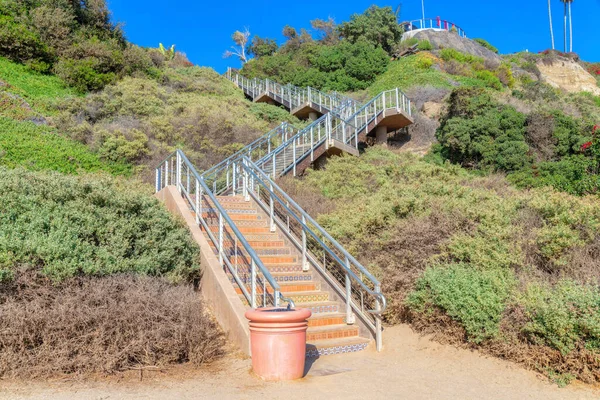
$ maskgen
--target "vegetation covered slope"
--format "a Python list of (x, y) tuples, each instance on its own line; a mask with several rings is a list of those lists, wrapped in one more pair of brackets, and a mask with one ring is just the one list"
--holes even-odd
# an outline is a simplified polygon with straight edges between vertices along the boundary
[(270, 105), (250, 102), (228, 81), (209, 68), (193, 67), (175, 68), (164, 66), (158, 78), (152, 79), (136, 77), (127, 77), (85, 97), (67, 100), (60, 106), (61, 112), (53, 120), (59, 130), (75, 140), (86, 144), (104, 160), (114, 162), (121, 162), (153, 168), (168, 154), (179, 148), (183, 149), (198, 169), (208, 168), (284, 121), (299, 123), (297, 119), (283, 109)]
[(576, 197), (546, 188), (527, 191), (516, 190), (502, 176), (477, 177), (454, 165), (438, 166), (410, 155), (373, 147), (359, 158), (347, 157), (331, 159), (325, 170), (312, 171), (302, 180), (285, 179), (282, 184), (319, 222), (366, 266), (380, 277), (389, 305), (385, 317), (390, 324), (408, 320), (419, 329), (441, 332), (456, 342), (477, 346), (492, 354), (522, 362), (545, 373), (556, 373), (590, 382), (600, 380), (600, 331), (599, 248), (600, 207), (596, 197)]

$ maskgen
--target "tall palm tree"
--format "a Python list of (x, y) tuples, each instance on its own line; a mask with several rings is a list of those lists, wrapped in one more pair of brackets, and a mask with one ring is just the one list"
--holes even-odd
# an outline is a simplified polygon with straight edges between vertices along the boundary
[(555, 45), (553, 29), (552, 15), (551, 8), (551, 0), (548, 0), (548, 8), (550, 27), (550, 31), (551, 37), (552, 47), (553, 51), (555, 49)]
[(564, 9), (564, 52), (567, 52), (567, 4), (568, 0), (561, 0), (562, 3), (563, 1)]
[[(569, 43), (570, 41), (569, 51), (572, 52), (573, 50), (572, 24), (571, 3), (575, 0), (561, 0), (564, 5), (564, 51), (567, 52), (567, 34), (569, 37)], [(567, 33), (567, 13), (568, 15), (569, 33)]]
[(570, 45), (570, 52), (574, 51), (573, 50), (573, 35), (572, 22), (571, 5), (573, 1), (574, 0), (567, 0), (568, 4), (569, 23), (569, 27), (570, 33), (569, 31)]

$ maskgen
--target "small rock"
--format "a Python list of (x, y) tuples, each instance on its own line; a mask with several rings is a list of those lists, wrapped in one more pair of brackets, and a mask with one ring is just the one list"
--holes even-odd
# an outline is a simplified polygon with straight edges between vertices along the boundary
[(48, 125), (48, 121), (42, 116), (37, 116), (29, 118), (25, 121), (33, 122), (34, 124), (39, 126), (44, 125)]

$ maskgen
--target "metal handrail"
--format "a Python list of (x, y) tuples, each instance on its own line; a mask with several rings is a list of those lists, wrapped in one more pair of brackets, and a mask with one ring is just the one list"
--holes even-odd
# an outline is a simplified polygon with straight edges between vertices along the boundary
[[(299, 249), (303, 254), (303, 263), (310, 261), (314, 266), (327, 272), (326, 265), (320, 265), (315, 256), (309, 256), (307, 246), (307, 233), (321, 250), (330, 256), (336, 263), (337, 268), (342, 268), (347, 279), (343, 283), (336, 279), (335, 283), (341, 287), (339, 291), (341, 296), (346, 299), (347, 311), (347, 320), (351, 322), (353, 318), (351, 309), (357, 311), (374, 331), (378, 343), (380, 343), (381, 330), (380, 319), (387, 306), (386, 298), (381, 292), (381, 283), (349, 253), (286, 193), (256, 164), (247, 157), (243, 157), (243, 162), (237, 165), (250, 177), (243, 184), (248, 185), (247, 190), (258, 203), (263, 203), (263, 207), (269, 214), (272, 224), (276, 218), (274, 202), (278, 203), (279, 209), (286, 213), (283, 217), (287, 219), (288, 233), (291, 219), (295, 220), (302, 230), (302, 239), (296, 238)], [(363, 308), (353, 304), (352, 287), (351, 282), (356, 282), (364, 292), (375, 298), (375, 309), (364, 309), (364, 298), (362, 302)], [(269, 205), (260, 198), (260, 194), (269, 199)], [(365, 312), (377, 316), (372, 320), (366, 316)], [(279, 225), (285, 227), (280, 217)], [(373, 288), (369, 287), (363, 278), (367, 280)], [(353, 271), (351, 267), (355, 268), (357, 272)], [(331, 245), (326, 244), (326, 240)]]
[(248, 154), (252, 154), (253, 150), (262, 148), (265, 144), (267, 145), (266, 154), (270, 153), (272, 149), (276, 148), (280, 145), (274, 146), (271, 145), (271, 139), (281, 134), (283, 143), (287, 140), (288, 135), (293, 136), (299, 130), (286, 122), (284, 122), (278, 126), (244, 147), (238, 151), (207, 170), (201, 176), (207, 177), (215, 173), (220, 168), (228, 163), (238, 159), (243, 155)]
[[(263, 275), (263, 306), (267, 305), (267, 290), (266, 283), (268, 283), (273, 292), (273, 305), (278, 307), (280, 299), (295, 307), (293, 300), (284, 296), (279, 285), (227, 213), (205, 181), (182, 151), (178, 149), (168, 157), (156, 169), (156, 188), (157, 192), (169, 184), (169, 177), (178, 190), (187, 200), (191, 209), (196, 215), (196, 223), (202, 226), (218, 251), (219, 261), (223, 267), (227, 267), (246, 298), (251, 307), (256, 308), (258, 270)], [(225, 256), (224, 239), (224, 225), (227, 224), (251, 260), (250, 264), (252, 280), (250, 294), (241, 279), (236, 268), (232, 265), (230, 259)], [(202, 205), (204, 194), (206, 194), (218, 212), (219, 226), (219, 234), (217, 239), (212, 233), (208, 222), (203, 215)], [(185, 165), (186, 175), (186, 185), (182, 181), (182, 170)], [(195, 189), (194, 193), (190, 190), (192, 177), (194, 179)], [(236, 246), (235, 255), (237, 261), (239, 252)]]
[(422, 19), (407, 21), (400, 23), (400, 26), (404, 28), (406, 32), (423, 29), (438, 29), (442, 30), (451, 31), (455, 29), (459, 36), (467, 38), (467, 36), (464, 30), (457, 25), (452, 22), (445, 20), (443, 20), (439, 18), (432, 18)]
[[(347, 321), (353, 323), (353, 309), (375, 333), (377, 349), (381, 349), (381, 315), (386, 308), (386, 298), (381, 292), (381, 283), (319, 225), (272, 180), (292, 170), (296, 173), (296, 165), (324, 143), (327, 147), (336, 140), (358, 149), (358, 136), (364, 131), (368, 134), (369, 124), (390, 109), (395, 108), (412, 116), (410, 100), (399, 89), (384, 91), (365, 104), (361, 104), (338, 93), (327, 94), (312, 88), (300, 88), (290, 85), (282, 85), (268, 80), (248, 79), (228, 69), (226, 76), (253, 98), (266, 93), (289, 108), (311, 101), (323, 112), (323, 116), (297, 132), (288, 124), (283, 124), (267, 133), (200, 175), (181, 150), (177, 150), (156, 168), (156, 191), (161, 189), (173, 181), (196, 215), (196, 223), (202, 227), (217, 251), (221, 265), (228, 270), (250, 305), (256, 307), (257, 282), (262, 283), (263, 306), (267, 303), (268, 287), (273, 292), (273, 303), (276, 307), (281, 299), (293, 305), (292, 300), (283, 296), (279, 286), (220, 203), (218, 195), (227, 194), (236, 195), (241, 192), (248, 202), (252, 197), (270, 216), (272, 231), (283, 224), (279, 216), (275, 219), (275, 209), (284, 214), (288, 222), (288, 230), (282, 229), (292, 243), (303, 251), (303, 266), (310, 264), (323, 271), (323, 276), (346, 300)], [(251, 285), (249, 290), (238, 271), (238, 241), (249, 258)], [(213, 234), (208, 219), (203, 213), (203, 204), (205, 200), (218, 217), (218, 235)], [(224, 247), (225, 224), (233, 234), (229, 241), (235, 240), (235, 266), (226, 253), (234, 249)], [(292, 234), (289, 223), (295, 223), (301, 230), (302, 240)], [(322, 264), (316, 258), (314, 251), (324, 256)], [(365, 307), (365, 294), (374, 307)], [(269, 197), (269, 205), (260, 199), (260, 195)], [(333, 272), (342, 273), (345, 278), (336, 279)], [(274, 138), (280, 138), (280, 143), (273, 143)], [(181, 179), (185, 169), (185, 181)]]

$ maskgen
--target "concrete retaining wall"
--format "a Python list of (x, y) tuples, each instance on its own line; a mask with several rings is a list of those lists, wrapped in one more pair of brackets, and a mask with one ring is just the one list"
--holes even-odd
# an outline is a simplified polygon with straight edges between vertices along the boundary
[(241, 351), (250, 356), (250, 346), (248, 322), (244, 316), (246, 309), (209, 245), (207, 240), (201, 230), (196, 224), (195, 219), (189, 209), (188, 205), (174, 186), (168, 186), (155, 195), (160, 200), (164, 203), (171, 213), (182, 217), (193, 237), (200, 247), (202, 276), (200, 289), (202, 296), (212, 311), (219, 324), (226, 334), (229, 341), (235, 344)]

